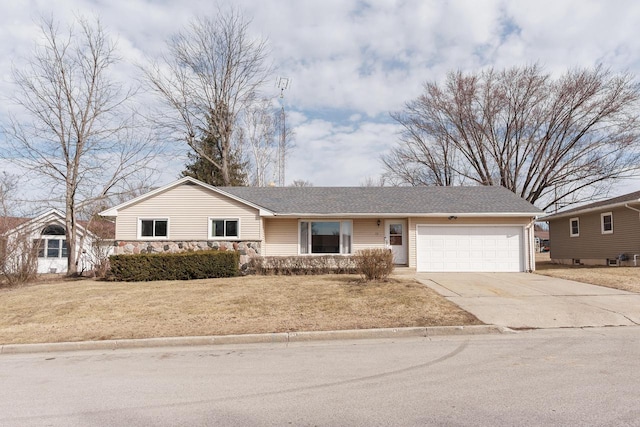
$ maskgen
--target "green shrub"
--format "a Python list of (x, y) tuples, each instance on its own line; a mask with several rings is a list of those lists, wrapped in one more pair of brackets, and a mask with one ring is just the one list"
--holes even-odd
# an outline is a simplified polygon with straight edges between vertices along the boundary
[(379, 280), (386, 280), (393, 271), (394, 267), (392, 250), (387, 249), (378, 248), (374, 249), (365, 249), (357, 251), (354, 257), (357, 271), (366, 281)]
[(110, 257), (110, 277), (118, 281), (143, 281), (166, 280), (187, 280), (209, 278), (230, 277), (237, 276), (239, 272), (239, 253), (235, 251), (224, 251), (211, 250), (205, 251), (153, 254), (115, 255)]

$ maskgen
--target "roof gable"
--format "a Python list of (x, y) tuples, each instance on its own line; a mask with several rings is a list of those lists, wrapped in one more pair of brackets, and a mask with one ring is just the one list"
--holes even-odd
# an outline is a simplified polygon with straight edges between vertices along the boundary
[(15, 221), (15, 226), (6, 230), (8, 232), (19, 231), (24, 229), (40, 227), (41, 226), (43, 227), (48, 224), (52, 223), (56, 223), (64, 225), (64, 221), (65, 217), (63, 213), (56, 209), (50, 209), (32, 218), (20, 218), (20, 221)]
[[(23, 230), (43, 229), (47, 225), (54, 224), (58, 224), (65, 227), (65, 214), (56, 209), (52, 209), (32, 218), (18, 217), (4, 217), (0, 218), (0, 234), (17, 232)], [(94, 220), (89, 223), (88, 221), (78, 220), (78, 229), (81, 236), (87, 229), (87, 224), (89, 233), (100, 238), (111, 239), (115, 238), (115, 223), (103, 219), (99, 220)]]
[(4, 234), (6, 232), (16, 228), (29, 221), (30, 221), (30, 218), (18, 217), (0, 217), (0, 234)]
[(118, 217), (118, 211), (135, 204), (151, 198), (159, 194), (181, 185), (197, 185), (216, 193), (237, 201), (260, 211), (260, 216), (269, 216), (274, 214), (263, 207), (257, 205), (248, 200), (243, 199), (233, 194), (225, 192), (223, 187), (215, 187), (190, 177), (183, 177), (183, 178), (156, 189), (99, 213), (100, 216), (109, 217)]

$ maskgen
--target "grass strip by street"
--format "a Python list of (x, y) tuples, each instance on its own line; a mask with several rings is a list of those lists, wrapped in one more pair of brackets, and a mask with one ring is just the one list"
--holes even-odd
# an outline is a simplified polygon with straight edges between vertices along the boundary
[(188, 281), (142, 282), (117, 283), (90, 280), (58, 281), (0, 290), (0, 344), (52, 342), (261, 333), (431, 326), (478, 325), (483, 323), (428, 288), (409, 278), (394, 278), (386, 282), (362, 283), (357, 276), (339, 275), (317, 276), (252, 276), (223, 279), (208, 279)]

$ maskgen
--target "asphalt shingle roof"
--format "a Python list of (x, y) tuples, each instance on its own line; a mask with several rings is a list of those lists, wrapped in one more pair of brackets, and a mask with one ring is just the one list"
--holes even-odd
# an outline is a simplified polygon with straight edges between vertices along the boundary
[(457, 214), (524, 213), (538, 215), (543, 212), (505, 188), (494, 186), (476, 186), (474, 187), (218, 187), (223, 191), (279, 214), (343, 214), (347, 213), (358, 214)]
[(637, 202), (640, 198), (640, 191), (634, 192), (612, 198), (592, 203), (555, 213), (545, 217), (544, 219), (552, 219), (555, 217), (561, 217), (565, 215), (590, 209), (595, 209), (600, 207), (604, 207), (608, 206), (615, 205), (627, 202)]

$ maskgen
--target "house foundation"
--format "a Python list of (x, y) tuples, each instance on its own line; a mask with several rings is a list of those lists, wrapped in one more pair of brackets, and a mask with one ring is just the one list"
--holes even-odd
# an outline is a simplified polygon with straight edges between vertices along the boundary
[(114, 255), (127, 254), (173, 253), (205, 250), (236, 251), (240, 253), (240, 270), (245, 269), (251, 258), (261, 255), (261, 241), (116, 241), (114, 244)]

